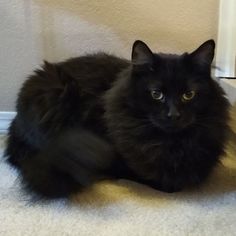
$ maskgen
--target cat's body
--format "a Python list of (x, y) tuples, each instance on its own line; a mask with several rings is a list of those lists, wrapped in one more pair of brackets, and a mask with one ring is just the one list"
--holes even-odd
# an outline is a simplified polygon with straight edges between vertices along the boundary
[(183, 188), (201, 183), (209, 174), (218, 161), (223, 152), (227, 128), (228, 104), (221, 89), (210, 77), (210, 67), (214, 52), (213, 42), (209, 41), (193, 53), (180, 56), (172, 55), (152, 54), (149, 48), (138, 40), (133, 47), (132, 62), (104, 54), (91, 55), (69, 60), (63, 63), (53, 64), (46, 63), (43, 69), (36, 72), (24, 85), (19, 95), (17, 106), (17, 115), (9, 130), (9, 137), (6, 152), (9, 162), (18, 167), (28, 189), (47, 197), (63, 197), (101, 179), (117, 177), (134, 179), (161, 190), (170, 192), (177, 191)]
[[(86, 186), (93, 180), (85, 174), (85, 177), (81, 177), (80, 163), (71, 163), (77, 171), (70, 167), (73, 173), (78, 172), (79, 178), (81, 178), (78, 182), (73, 180), (70, 176), (72, 173), (67, 174), (51, 171), (47, 167), (53, 165), (50, 169), (54, 169), (54, 163), (62, 166), (67, 165), (65, 162), (70, 159), (69, 155), (80, 158), (84, 155), (89, 159), (90, 154), (81, 154), (78, 148), (87, 148), (96, 154), (90, 157), (94, 159), (99, 158), (98, 162), (93, 165), (101, 165), (103, 175), (106, 168), (106, 161), (104, 153), (109, 152), (108, 161), (113, 163), (114, 156), (106, 145), (105, 141), (95, 136), (98, 135), (103, 139), (107, 139), (107, 129), (104, 123), (103, 117), (104, 109), (103, 94), (109, 89), (120, 71), (131, 64), (127, 61), (102, 53), (68, 60), (64, 63), (53, 64), (45, 63), (42, 69), (36, 71), (35, 75), (31, 76), (24, 84), (19, 94), (17, 105), (17, 115), (10, 127), (9, 132), (8, 145), (5, 153), (9, 156), (9, 162), (21, 170), (22, 174), (22, 181), (26, 188), (47, 197), (61, 197), (66, 196), (72, 192), (77, 192), (82, 188), (81, 184)], [(39, 163), (43, 159), (49, 159), (51, 163)], [(95, 153), (100, 151), (101, 148), (102, 157)], [(95, 180), (100, 179), (100, 172), (95, 178)], [(84, 172), (94, 172), (85, 168)], [(86, 179), (84, 183), (80, 183), (82, 178)], [(66, 156), (59, 157), (64, 151)]]

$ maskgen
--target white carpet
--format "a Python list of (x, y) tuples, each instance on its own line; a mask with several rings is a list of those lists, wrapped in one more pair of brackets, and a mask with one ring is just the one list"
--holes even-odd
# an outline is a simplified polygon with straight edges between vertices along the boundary
[[(170, 235), (200, 235), (198, 236), (236, 235), (236, 159), (235, 143), (229, 144), (227, 156), (223, 162), (223, 165), (218, 168), (206, 184), (199, 189), (186, 192), (171, 194), (167, 194), (159, 192), (142, 185), (122, 180), (111, 183), (102, 183), (86, 191), (82, 195), (74, 196), (69, 202), (59, 201), (44, 204), (38, 203), (33, 205), (28, 203), (27, 198), (22, 192), (19, 184), (16, 179), (17, 175), (1, 158), (0, 167), (0, 235), (7, 236), (15, 236), (22, 235), (26, 236), (43, 235), (77, 235), (81, 236), (85, 235), (108, 236), (118, 235), (122, 236), (139, 235), (146, 236), (159, 235), (163, 236)], [(3, 140), (1, 145), (3, 149)]]

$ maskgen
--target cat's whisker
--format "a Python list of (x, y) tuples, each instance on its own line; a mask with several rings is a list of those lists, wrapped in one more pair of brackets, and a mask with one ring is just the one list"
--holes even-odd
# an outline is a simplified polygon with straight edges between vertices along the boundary
[(191, 126), (198, 127), (206, 129), (210, 129), (215, 126), (215, 122), (214, 124), (206, 124), (198, 122), (194, 122), (196, 123), (192, 123), (194, 124)]
[(203, 124), (205, 123), (207, 125), (211, 125), (212, 123), (217, 124), (222, 124), (225, 122), (221, 121), (220, 121), (216, 119), (201, 119), (203, 120), (198, 119), (198, 120), (194, 122), (197, 123), (195, 122)]

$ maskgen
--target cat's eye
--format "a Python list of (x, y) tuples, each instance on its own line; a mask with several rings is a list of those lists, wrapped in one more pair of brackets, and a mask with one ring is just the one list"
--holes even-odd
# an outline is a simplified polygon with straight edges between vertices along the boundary
[(153, 99), (158, 100), (162, 100), (164, 98), (164, 94), (161, 92), (157, 90), (152, 90), (151, 93)]
[(189, 91), (185, 93), (182, 95), (182, 100), (184, 101), (188, 101), (192, 100), (195, 96), (195, 91)]

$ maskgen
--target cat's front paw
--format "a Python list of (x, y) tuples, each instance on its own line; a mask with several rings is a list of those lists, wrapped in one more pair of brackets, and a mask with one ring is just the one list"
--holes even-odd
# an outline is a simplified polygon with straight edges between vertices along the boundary
[(155, 189), (156, 189), (163, 192), (172, 193), (181, 191), (183, 188), (182, 186), (178, 186), (174, 183), (167, 183), (169, 184), (165, 183), (156, 182), (154, 183), (149, 183), (148, 185)]

